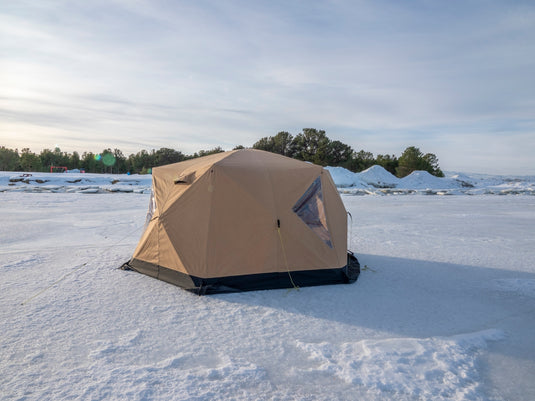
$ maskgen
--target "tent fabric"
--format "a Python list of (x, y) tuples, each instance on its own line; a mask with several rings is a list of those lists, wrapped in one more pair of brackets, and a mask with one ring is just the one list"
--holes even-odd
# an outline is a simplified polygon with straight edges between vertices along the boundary
[(319, 166), (264, 151), (245, 149), (217, 154), (159, 167), (153, 168), (153, 190), (145, 229), (131, 260), (126, 264), (129, 268), (180, 286), (191, 291), (210, 293), (350, 282), (357, 278), (348, 274), (347, 233), (347, 213), (328, 171)]

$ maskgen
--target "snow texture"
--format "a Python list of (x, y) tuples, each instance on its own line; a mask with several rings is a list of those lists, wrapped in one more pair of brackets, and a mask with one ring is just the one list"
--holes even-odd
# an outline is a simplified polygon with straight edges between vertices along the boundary
[[(359, 195), (390, 195), (394, 194), (457, 195), (497, 194), (501, 195), (514, 194), (535, 195), (535, 176), (514, 177), (502, 176), (487, 176), (479, 174), (469, 175), (458, 173), (449, 173), (447, 177), (441, 178), (436, 177), (424, 171), (416, 171), (401, 179), (397, 178), (380, 166), (376, 165), (359, 173), (354, 173), (341, 167), (326, 167), (340, 191), (344, 193)], [(0, 192), (63, 192), (92, 193), (123, 192), (148, 193), (151, 187), (151, 175), (117, 175), (72, 173), (22, 173), (0, 172)]]
[(359, 173), (355, 174), (361, 181), (365, 183), (369, 186), (377, 188), (393, 188), (397, 186), (399, 182), (399, 179), (387, 171), (383, 167), (375, 165)]
[[(0, 194), (0, 400), (11, 400), (477, 400), (527, 401), (535, 399), (535, 234), (535, 198), (531, 196), (341, 196), (351, 216), (349, 248), (356, 252), (363, 270), (355, 284), (251, 292), (200, 297), (144, 275), (116, 268), (131, 257), (141, 233), (149, 200), (150, 181), (143, 177), (83, 175), (92, 182), (65, 183), (63, 176), (78, 179), (84, 174), (42, 174), (47, 184), (17, 182)], [(491, 181), (496, 188), (511, 184), (529, 187), (533, 181), (505, 181), (499, 177), (474, 177), (471, 185), (480, 189)], [(132, 193), (107, 191), (115, 185), (132, 186)], [(93, 196), (79, 192), (96, 188)]]
[(77, 173), (72, 170), (67, 173), (26, 173), (0, 172), (0, 192), (41, 192), (50, 193), (65, 192), (88, 193), (111, 192), (126, 192), (149, 193), (152, 183), (152, 175), (103, 174)]
[(416, 171), (401, 179), (396, 177), (380, 166), (376, 165), (359, 173), (354, 173), (341, 167), (327, 167), (336, 184), (342, 193), (361, 195), (402, 195), (413, 194), (436, 195), (473, 195), (488, 194), (505, 195), (512, 194), (535, 195), (535, 176), (490, 176), (478, 174), (449, 173), (443, 178), (436, 177), (424, 171)]

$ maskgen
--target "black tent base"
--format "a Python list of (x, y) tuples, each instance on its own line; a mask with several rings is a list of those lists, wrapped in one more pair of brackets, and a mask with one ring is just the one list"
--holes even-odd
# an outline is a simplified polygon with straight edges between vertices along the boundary
[(199, 295), (203, 295), (272, 289), (277, 289), (336, 284), (346, 284), (356, 282), (360, 273), (360, 264), (352, 252), (348, 252), (347, 265), (343, 267), (334, 269), (307, 270), (287, 272), (280, 272), (209, 278), (202, 278), (182, 273), (165, 267), (159, 266), (136, 259), (132, 259), (120, 268), (127, 270), (133, 270), (178, 286)]

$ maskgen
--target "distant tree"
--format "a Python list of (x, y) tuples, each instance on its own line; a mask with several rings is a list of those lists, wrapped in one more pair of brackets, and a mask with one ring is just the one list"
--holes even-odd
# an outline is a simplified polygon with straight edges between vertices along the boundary
[(353, 152), (351, 158), (345, 165), (348, 169), (354, 172), (359, 172), (367, 169), (375, 164), (375, 159), (373, 153), (362, 150), (358, 152)]
[(266, 151), (270, 152), (275, 153), (273, 137), (263, 137), (253, 144), (252, 147), (254, 149)]
[(326, 135), (325, 131), (312, 128), (304, 128), (302, 133), (296, 135), (293, 141), (295, 149), (295, 153), (294, 157), (300, 160), (307, 161), (323, 166), (327, 165), (330, 141)]
[(405, 149), (398, 161), (400, 163), (396, 169), (396, 175), (401, 178), (406, 176), (415, 171), (426, 171), (437, 176), (444, 176), (438, 165), (438, 158), (433, 154), (429, 153), (425, 155), (420, 151), (420, 149), (414, 146), (411, 146)]
[(81, 157), (80, 163), (80, 167), (86, 171), (88, 173), (95, 173), (97, 172), (97, 168), (96, 155), (91, 152), (84, 152)]
[(151, 169), (154, 163), (153, 159), (153, 155), (149, 154), (146, 150), (143, 149), (135, 154), (131, 154), (128, 158), (128, 162), (133, 173), (140, 173), (147, 172), (150, 167)]
[(201, 150), (198, 152), (194, 153), (193, 158), (202, 157), (213, 154), (224, 152), (224, 150), (219, 146), (209, 150)]
[(406, 176), (415, 171), (420, 170), (424, 170), (425, 165), (423, 161), (423, 155), (419, 148), (412, 146), (406, 148), (399, 159), (399, 164), (396, 170), (396, 175), (401, 178)]
[(438, 159), (435, 154), (430, 153), (426, 153), (423, 158), (427, 163), (427, 171), (428, 171), (433, 175), (437, 176), (438, 177), (444, 177), (444, 174), (440, 168), (438, 163)]
[(19, 169), (20, 162), (20, 158), (17, 149), (14, 150), (6, 148), (5, 146), (0, 146), (0, 171), (15, 171)]
[(245, 149), (245, 147), (241, 145), (237, 145), (237, 146), (232, 149), (235, 150), (240, 150)]
[(284, 131), (280, 131), (277, 135), (268, 137), (263, 137), (253, 145), (253, 148), (283, 155), (289, 157), (293, 157), (295, 154), (295, 145), (293, 136), (289, 133)]
[(304, 128), (302, 132), (294, 137), (289, 133), (283, 130), (274, 136), (264, 137), (253, 144), (253, 148), (267, 151), (325, 166), (326, 165), (337, 166), (348, 162), (351, 158), (353, 151), (351, 147), (339, 141), (331, 141), (327, 136), (324, 130), (319, 130), (312, 128)]
[(273, 152), (284, 156), (290, 157), (294, 157), (295, 153), (295, 147), (294, 140), (293, 136), (289, 133), (285, 131), (282, 131), (276, 134), (273, 138), (273, 145), (274, 147)]
[(21, 150), (20, 161), (20, 166), (22, 171), (41, 171), (42, 169), (41, 161), (38, 155), (32, 152), (31, 152), (29, 148), (25, 148)]
[(350, 146), (343, 143), (337, 140), (333, 141), (329, 141), (328, 147), (328, 151), (326, 157), (326, 164), (330, 166), (344, 166), (352, 159), (353, 150)]
[(183, 153), (169, 148), (161, 148), (155, 152), (154, 166), (160, 166), (170, 164), (182, 161), (186, 158)]
[(97, 168), (99, 168), (100, 169), (102, 173), (113, 173), (116, 160), (113, 152), (110, 148), (106, 148), (108, 149), (104, 149), (100, 154), (100, 157), (97, 158)]
[(376, 164), (381, 166), (394, 175), (396, 174), (396, 169), (399, 165), (397, 157), (394, 155), (384, 155), (378, 154), (376, 160)]
[(43, 171), (49, 171), (50, 167), (53, 166), (69, 167), (70, 163), (70, 157), (68, 153), (62, 152), (60, 148), (56, 147), (53, 152), (49, 149), (43, 149), (39, 155)]
[(115, 164), (115, 168), (117, 173), (124, 173), (128, 172), (127, 160), (123, 153), (120, 149), (116, 148), (114, 148), (113, 152), (113, 156), (114, 156), (116, 161)]
[[(399, 159), (394, 155), (379, 155), (375, 159), (372, 153), (362, 150), (356, 152), (348, 145), (337, 140), (331, 141), (323, 130), (312, 128), (305, 128), (295, 137), (285, 131), (280, 131), (274, 136), (261, 138), (251, 147), (326, 166), (342, 166), (354, 172), (362, 171), (376, 164), (383, 166), (386, 170), (400, 177), (405, 176), (416, 170), (423, 170), (440, 177), (445, 176), (439, 167), (438, 158), (432, 153), (423, 154), (418, 147), (413, 146), (407, 147)], [(20, 170), (29, 171), (49, 171), (50, 166), (64, 166), (69, 169), (80, 168), (93, 173), (123, 173), (127, 172), (142, 173), (150, 172), (153, 167), (178, 162), (189, 159), (224, 152), (220, 146), (207, 150), (201, 150), (190, 156), (179, 151), (168, 148), (153, 149), (149, 152), (144, 150), (126, 157), (120, 149), (104, 149), (99, 155), (84, 151), (81, 157), (75, 150), (72, 154), (62, 152), (58, 146), (54, 150), (44, 149), (38, 155), (25, 148), (19, 154), (17, 149), (13, 150), (0, 146), (0, 169), (10, 171)], [(240, 144), (233, 150), (244, 149)]]
[(54, 152), (54, 160), (56, 164), (55, 165), (57, 166), (68, 167), (70, 158), (69, 154), (66, 152), (62, 152), (60, 148), (59, 147), (55, 147)]
[(48, 170), (52, 166), (60, 165), (56, 162), (56, 154), (49, 149), (44, 149), (40, 152), (39, 156), (43, 169)]
[(69, 155), (69, 160), (68, 165), (67, 165), (69, 169), (79, 169), (80, 167), (80, 162), (81, 162), (79, 153), (76, 151), (73, 152), (73, 153)]

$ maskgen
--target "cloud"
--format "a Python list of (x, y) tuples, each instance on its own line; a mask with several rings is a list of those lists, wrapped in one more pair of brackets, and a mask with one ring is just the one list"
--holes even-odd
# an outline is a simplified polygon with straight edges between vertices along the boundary
[[(532, 111), (535, 107), (535, 58), (535, 7), (529, 3), (471, 2), (318, 1), (290, 2), (205, 1), (190, 3), (122, 0), (73, 3), (47, 0), (3, 5), (0, 11), (0, 52), (6, 56), (0, 65), (0, 84), (3, 88), (0, 103), (0, 142), (27, 141), (16, 146), (32, 146), (67, 132), (82, 149), (120, 144), (126, 153), (138, 151), (140, 145), (150, 148), (174, 147), (187, 152), (218, 146), (252, 145), (258, 138), (284, 130), (295, 133), (308, 126), (326, 129), (329, 136), (376, 153), (400, 153), (406, 146), (425, 144), (426, 150), (444, 157), (454, 170), (456, 161), (449, 144), (477, 134), (478, 141), (465, 141), (468, 148), (481, 153), (482, 169), (496, 166), (496, 154), (490, 143), (499, 135), (518, 135), (517, 155), (526, 158), (525, 149), (535, 150), (529, 138), (534, 135)], [(521, 160), (504, 153), (504, 170)], [(464, 164), (465, 157), (458, 157), (457, 164)]]

